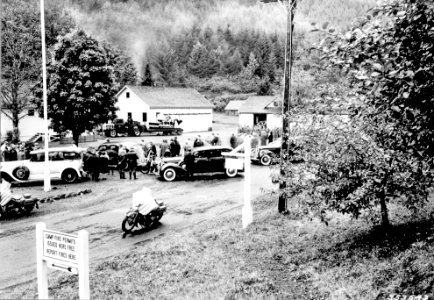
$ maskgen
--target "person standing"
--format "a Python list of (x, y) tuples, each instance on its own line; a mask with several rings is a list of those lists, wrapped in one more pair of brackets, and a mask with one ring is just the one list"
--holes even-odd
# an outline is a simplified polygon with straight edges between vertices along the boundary
[(84, 161), (84, 170), (88, 172), (90, 175), (92, 181), (99, 181), (99, 160), (93, 147), (89, 147), (86, 152), (84, 156), (83, 163)]
[(160, 146), (160, 157), (165, 157), (166, 152), (169, 148), (169, 144), (168, 144), (166, 139), (163, 139), (163, 141)]
[(192, 178), (194, 174), (194, 166), (195, 158), (193, 154), (192, 153), (191, 149), (188, 149), (185, 155), (184, 154), (184, 159), (183, 161), (186, 167), (186, 172), (187, 170), (186, 176), (187, 174), (187, 180), (193, 179)]
[(112, 146), (106, 150), (106, 154), (107, 154), (109, 158), (108, 161), (108, 167), (111, 174), (112, 175), (114, 175), (114, 172), (117, 167), (118, 163), (118, 153), (119, 152), (115, 151), (115, 146)]
[[(135, 148), (131, 148), (129, 152), (126, 153), (126, 160), (128, 165), (129, 179), (131, 180), (133, 176), (135, 180), (136, 179), (137, 179), (136, 175), (137, 163), (138, 157), (134, 149)], [(151, 149), (150, 152), (152, 151)]]
[(230, 145), (233, 149), (237, 147), (237, 138), (233, 133), (230, 138)]
[(175, 143), (173, 139), (170, 140), (169, 148), (171, 155), (171, 157), (175, 157), (176, 155), (176, 147)]
[(179, 156), (180, 155), (181, 147), (181, 146), (178, 140), (177, 141), (177, 137), (174, 137), (174, 139), (175, 151), (174, 149), (175, 156)]
[(119, 150), (118, 159), (118, 169), (120, 177), (120, 179), (125, 179), (125, 170), (127, 166), (126, 155), (126, 149), (123, 147), (122, 146)]

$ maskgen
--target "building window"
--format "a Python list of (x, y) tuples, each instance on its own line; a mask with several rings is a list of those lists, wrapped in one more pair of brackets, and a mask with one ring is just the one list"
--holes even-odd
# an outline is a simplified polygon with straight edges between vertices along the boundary
[(147, 113), (143, 113), (142, 116), (142, 120), (143, 122), (147, 122)]
[(126, 92), (126, 98), (130, 98), (130, 93), (128, 92)]
[(35, 114), (35, 110), (33, 109), (29, 109), (28, 112), (28, 116), (34, 116)]

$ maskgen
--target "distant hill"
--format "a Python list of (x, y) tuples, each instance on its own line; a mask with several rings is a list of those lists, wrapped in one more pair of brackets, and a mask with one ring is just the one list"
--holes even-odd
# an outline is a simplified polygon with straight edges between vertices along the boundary
[[(128, 54), (141, 72), (149, 48), (159, 48), (174, 39), (182, 32), (196, 26), (202, 31), (207, 27), (213, 30), (230, 28), (232, 33), (248, 30), (269, 34), (276, 34), (283, 37), (285, 29), (285, 13), (281, 4), (275, 3), (266, 4), (253, 0), (137, 0), (133, 1), (117, 0), (68, 0), (65, 5), (79, 26), (92, 34), (100, 40), (105, 40)], [(310, 28), (311, 22), (322, 23), (328, 22), (330, 27), (340, 30), (344, 30), (349, 27), (352, 22), (375, 4), (376, 0), (300, 0), (295, 20), (297, 33), (306, 33)]]

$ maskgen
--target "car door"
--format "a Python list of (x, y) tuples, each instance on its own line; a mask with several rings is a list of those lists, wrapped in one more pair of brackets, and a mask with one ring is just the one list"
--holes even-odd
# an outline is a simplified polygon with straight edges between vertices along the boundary
[(28, 180), (43, 180), (44, 176), (44, 166), (45, 156), (43, 152), (39, 153), (36, 153), (32, 154), (28, 163), (26, 166), (29, 170), (30, 171)]
[(221, 172), (225, 170), (224, 165), (225, 167), (225, 158), (221, 155), (222, 149), (212, 149), (214, 150), (210, 151), (209, 164), (209, 172)]
[(208, 166), (208, 154), (206, 150), (201, 150), (203, 151), (195, 151), (193, 154), (195, 157), (194, 172), (197, 173), (203, 173), (207, 172)]
[(65, 167), (65, 163), (62, 151), (54, 151), (49, 153), (50, 174), (51, 179), (52, 178), (59, 178), (61, 177), (61, 173)]

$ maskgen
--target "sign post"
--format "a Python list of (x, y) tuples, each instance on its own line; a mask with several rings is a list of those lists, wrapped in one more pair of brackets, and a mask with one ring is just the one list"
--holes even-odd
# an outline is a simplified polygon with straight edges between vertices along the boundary
[(250, 158), (251, 152), (251, 142), (250, 137), (247, 136), (244, 140), (244, 152), (245, 158), (244, 156), (245, 161), (244, 166), (245, 167), (244, 174), (244, 205), (242, 209), (242, 220), (243, 228), (246, 228), (253, 220), (253, 215), (251, 203), (251, 156)]
[(84, 230), (79, 231), (77, 235), (73, 235), (50, 230), (47, 230), (45, 223), (40, 222), (36, 224), (36, 238), (37, 260), (38, 293), (39, 299), (48, 299), (48, 288), (47, 269), (51, 268), (79, 276), (79, 299), (90, 299), (89, 278), (89, 253), (88, 232)]

